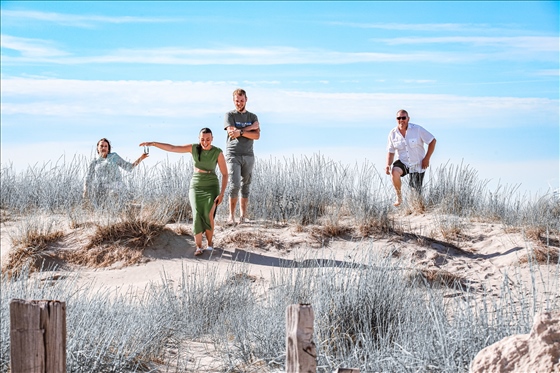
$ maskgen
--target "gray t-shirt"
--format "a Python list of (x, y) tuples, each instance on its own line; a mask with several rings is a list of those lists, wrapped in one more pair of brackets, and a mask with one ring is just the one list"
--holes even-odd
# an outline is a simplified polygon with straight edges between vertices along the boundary
[[(236, 110), (233, 110), (225, 114), (224, 130), (229, 126), (233, 126), (239, 129), (242, 129), (249, 126), (258, 121), (257, 115), (248, 111), (241, 113)], [(226, 140), (226, 155), (238, 155), (242, 156), (247, 155), (253, 155), (253, 140), (242, 136), (237, 138), (231, 138), (228, 136)]]

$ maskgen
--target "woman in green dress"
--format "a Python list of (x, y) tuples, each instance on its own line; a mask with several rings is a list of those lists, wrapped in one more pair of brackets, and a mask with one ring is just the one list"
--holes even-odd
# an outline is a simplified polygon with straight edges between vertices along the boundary
[[(193, 232), (195, 239), (196, 248), (195, 255), (201, 255), (204, 251), (202, 247), (202, 234), (205, 233), (207, 240), (207, 250), (213, 250), (213, 241), (214, 219), (217, 206), (222, 203), (228, 180), (228, 173), (224, 155), (221, 149), (212, 145), (213, 138), (212, 131), (208, 128), (203, 128), (199, 134), (199, 144), (173, 145), (157, 142), (145, 142), (140, 144), (140, 146), (153, 146), (169, 152), (184, 153), (192, 153), (194, 169), (189, 191), (189, 200), (191, 205), (193, 218)], [(215, 171), (217, 164), (222, 176), (221, 191), (220, 188), (218, 178)]]

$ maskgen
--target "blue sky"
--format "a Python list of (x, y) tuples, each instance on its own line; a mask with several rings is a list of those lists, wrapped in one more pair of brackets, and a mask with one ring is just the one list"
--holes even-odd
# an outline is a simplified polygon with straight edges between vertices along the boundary
[[(431, 166), (467, 164), (492, 186), (499, 184), (520, 185), (519, 191), (542, 192), (559, 187), (560, 104), (559, 99), (559, 3), (543, 1), (451, 2), (390, 1), (368, 2), (165, 2), (133, 1), (113, 2), (1, 1), (1, 122), (2, 166), (11, 164), (18, 169), (76, 155), (92, 156), (96, 141), (103, 136), (112, 140), (113, 150), (130, 161), (140, 156), (139, 142), (158, 141), (179, 144), (196, 142), (199, 129), (207, 125), (215, 131), (215, 145), (224, 147), (223, 113), (233, 108), (231, 92), (239, 86), (248, 92), (248, 109), (258, 115), (262, 129), (261, 139), (254, 144), (258, 159), (318, 154), (349, 164), (368, 160), (381, 172), (385, 165), (387, 133), (396, 125), (395, 112), (402, 108), (408, 110), (412, 121), (432, 131), (438, 141)], [(149, 167), (167, 158), (174, 161), (183, 156), (153, 150), (143, 165)]]

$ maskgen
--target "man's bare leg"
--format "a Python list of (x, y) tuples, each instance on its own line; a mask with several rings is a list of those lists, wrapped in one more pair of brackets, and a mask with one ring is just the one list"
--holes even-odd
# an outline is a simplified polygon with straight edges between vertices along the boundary
[(396, 200), (394, 204), (394, 206), (400, 206), (402, 202), (401, 184), (401, 176), (403, 172), (400, 168), (396, 167), (393, 167), (392, 174), (392, 180), (396, 193)]
[(238, 198), (234, 198), (230, 197), (229, 202), (229, 223), (235, 223), (235, 212)]
[(240, 220), (241, 222), (247, 218), (247, 214), (248, 198), (243, 198), (242, 196), (240, 203)]

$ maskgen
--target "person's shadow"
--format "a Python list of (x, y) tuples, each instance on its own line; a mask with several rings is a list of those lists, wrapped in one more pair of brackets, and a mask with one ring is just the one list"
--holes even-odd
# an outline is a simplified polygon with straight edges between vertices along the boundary
[(233, 262), (237, 262), (264, 266), (288, 268), (292, 268), (296, 267), (303, 268), (330, 267), (347, 267), (358, 266), (363, 267), (363, 265), (339, 260), (318, 258), (310, 259), (305, 259), (300, 261), (292, 259), (287, 259), (264, 255), (247, 251), (242, 249), (234, 249), (233, 251), (225, 249), (215, 248), (212, 252), (207, 251), (198, 258), (207, 258), (211, 260), (214, 258), (229, 260)]
[(192, 236), (183, 235), (178, 235), (172, 232), (165, 232), (156, 238), (150, 247), (144, 250), (144, 255), (149, 258), (160, 260), (187, 259), (204, 260), (212, 260), (214, 261), (223, 260), (240, 263), (244, 263), (264, 266), (288, 268), (301, 267), (305, 268), (322, 267), (364, 267), (364, 265), (355, 263), (331, 259), (316, 258), (312, 259), (297, 260), (280, 258), (256, 253), (241, 249), (229, 249), (215, 248), (211, 251), (206, 250), (200, 255), (196, 256), (194, 255), (196, 248)]

